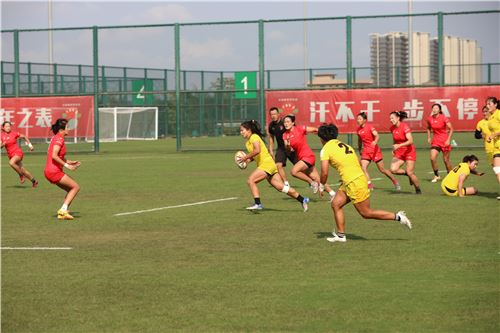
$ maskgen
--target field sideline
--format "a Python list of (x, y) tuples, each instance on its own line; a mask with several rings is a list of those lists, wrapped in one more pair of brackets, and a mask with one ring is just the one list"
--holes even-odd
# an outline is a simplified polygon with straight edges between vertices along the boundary
[[(77, 218), (73, 221), (58, 222), (56, 214), (65, 193), (43, 178), (44, 155), (25, 154), (25, 166), (41, 181), (38, 189), (32, 189), (28, 184), (20, 185), (5, 156), (1, 156), (1, 189), (2, 247), (41, 247), (72, 248), (64, 250), (2, 250), (2, 272), (1, 327), (3, 332), (499, 332), (499, 209), (497, 181), (480, 148), (457, 149), (452, 152), (452, 162), (455, 166), (464, 155), (474, 153), (480, 158), (479, 170), (487, 173), (482, 177), (470, 176), (466, 185), (479, 187), (480, 196), (466, 198), (450, 198), (442, 195), (438, 184), (432, 184), (427, 150), (418, 150), (416, 173), (422, 183), (423, 196), (415, 195), (406, 178), (400, 178), (402, 192), (394, 192), (390, 181), (370, 166), (371, 176), (377, 179), (371, 201), (373, 207), (394, 211), (405, 209), (415, 228), (410, 231), (394, 222), (363, 220), (351, 205), (346, 206), (347, 244), (330, 244), (326, 240), (333, 228), (333, 216), (327, 200), (315, 197), (304, 184), (292, 178), (291, 183), (304, 195), (311, 196), (310, 212), (302, 213), (300, 204), (261, 182), (260, 189), (265, 211), (250, 214), (244, 208), (253, 202), (245, 181), (254, 164), (242, 172), (233, 164), (233, 152), (175, 152), (175, 139), (151, 142), (128, 142), (101, 144), (102, 154), (68, 153), (68, 158), (81, 160), (83, 166), (72, 174), (83, 188), (71, 208)], [(332, 169), (329, 183), (338, 183), (339, 177)], [(386, 168), (390, 160), (390, 151), (384, 151)], [(140, 214), (115, 215), (134, 211), (146, 211)]]

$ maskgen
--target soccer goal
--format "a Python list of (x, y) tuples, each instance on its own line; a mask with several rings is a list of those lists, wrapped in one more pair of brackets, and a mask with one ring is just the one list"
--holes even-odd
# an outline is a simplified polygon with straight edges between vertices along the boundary
[(100, 141), (110, 141), (115, 142), (119, 140), (158, 140), (158, 107), (112, 107), (110, 108), (99, 108), (99, 137)]

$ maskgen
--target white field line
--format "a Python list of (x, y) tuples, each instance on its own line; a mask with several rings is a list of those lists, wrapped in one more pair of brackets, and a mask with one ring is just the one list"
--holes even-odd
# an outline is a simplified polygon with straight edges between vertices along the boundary
[[(331, 186), (338, 186), (342, 184), (341, 182), (333, 184), (328, 184)], [(376, 181), (381, 180), (384, 178), (372, 178), (371, 181)]]
[(217, 202), (233, 200), (238, 199), (237, 197), (229, 197), (231, 198), (226, 198), (211, 200), (192, 203), (172, 206), (168, 206), (150, 209), (144, 210), (135, 211), (131, 212), (127, 212), (115, 214), (112, 216), (120, 216), (138, 214), (151, 212), (168, 209), (178, 208), (191, 206), (200, 205)]
[(3, 250), (72, 250), (72, 248), (70, 247), (1, 247), (0, 249)]

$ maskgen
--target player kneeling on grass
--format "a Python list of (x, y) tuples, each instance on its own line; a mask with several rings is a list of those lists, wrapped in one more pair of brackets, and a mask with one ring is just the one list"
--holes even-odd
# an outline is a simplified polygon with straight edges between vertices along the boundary
[(342, 183), (331, 203), (336, 224), (336, 232), (333, 232), (333, 237), (327, 238), (328, 242), (346, 242), (345, 229), (345, 221), (343, 208), (348, 202), (352, 201), (356, 209), (363, 218), (367, 219), (390, 220), (398, 221), (410, 229), (412, 228), (412, 224), (403, 211), (395, 213), (370, 208), (370, 191), (368, 187), (367, 179), (360, 165), (357, 157), (353, 148), (337, 139), (338, 133), (338, 128), (332, 124), (319, 126), (318, 134), (323, 145), (321, 152), (321, 163), (320, 192), (323, 190), (328, 178), (329, 169), (329, 165), (335, 168), (339, 173)]
[(248, 162), (255, 160), (258, 168), (252, 172), (248, 178), (247, 183), (254, 198), (254, 205), (247, 207), (247, 210), (262, 210), (263, 207), (261, 203), (259, 190), (257, 184), (265, 179), (276, 189), (299, 201), (305, 213), (308, 209), (309, 198), (301, 196), (298, 192), (288, 185), (285, 185), (281, 177), (278, 172), (276, 165), (271, 155), (270, 155), (262, 138), (263, 136), (259, 123), (253, 119), (242, 123), (240, 127), (240, 135), (247, 140), (245, 145), (249, 153), (238, 162)]
[(79, 185), (68, 175), (63, 172), (63, 167), (64, 167), (70, 170), (76, 170), (80, 165), (80, 161), (73, 161), (65, 159), (66, 149), (64, 137), (68, 134), (67, 124), (68, 120), (60, 118), (52, 126), (52, 130), (55, 135), (51, 140), (48, 151), (44, 174), (47, 180), (61, 188), (67, 192), (62, 206), (57, 215), (58, 219), (63, 220), (72, 220), (73, 216), (69, 213), (68, 208), (80, 189)]
[(464, 183), (470, 173), (480, 176), (484, 175), (484, 173), (478, 173), (476, 169), (479, 162), (478, 158), (474, 155), (468, 155), (463, 158), (462, 163), (461, 163), (451, 170), (443, 180), (441, 186), (443, 193), (449, 196), (457, 196), (462, 197), (468, 195), (474, 195), (478, 193), (478, 190), (474, 187), (464, 187)]

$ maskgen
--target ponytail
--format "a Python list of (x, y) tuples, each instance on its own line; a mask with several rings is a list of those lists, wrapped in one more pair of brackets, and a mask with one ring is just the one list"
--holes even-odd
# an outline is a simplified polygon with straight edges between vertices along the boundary
[(400, 121), (401, 121), (406, 118), (408, 118), (408, 116), (406, 112), (404, 111), (393, 111), (395, 112), (391, 112), (391, 116), (393, 114), (398, 117)]
[(64, 129), (62, 130), (66, 129), (66, 126), (68, 122), (67, 120), (63, 118), (59, 118), (51, 127), (51, 129), (54, 134), (54, 135), (58, 133), (60, 131), (58, 130)]
[(253, 133), (251, 134), (256, 134), (262, 139), (263, 139), (265, 135), (262, 132), (262, 130), (260, 124), (255, 120), (250, 120), (248, 121), (242, 122), (240, 126), (244, 127), (246, 129), (251, 131)]

